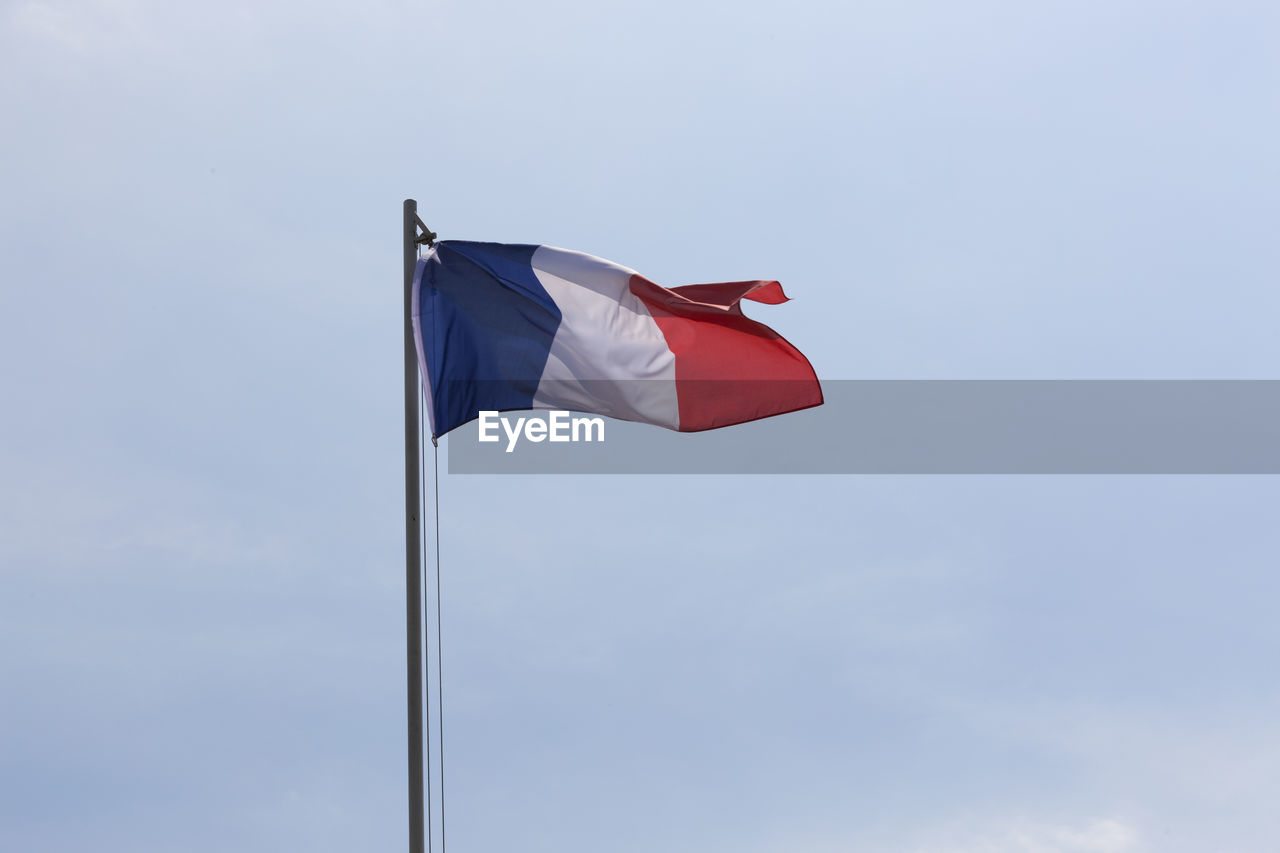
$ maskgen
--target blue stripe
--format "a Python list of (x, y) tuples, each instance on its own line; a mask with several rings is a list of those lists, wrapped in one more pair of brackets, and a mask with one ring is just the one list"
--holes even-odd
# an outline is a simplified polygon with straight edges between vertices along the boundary
[(561, 319), (560, 310), (537, 279), (530, 262), (537, 246), (457, 241), (440, 242), (432, 256), (425, 260), (419, 297), (420, 321), (435, 411), (435, 434), (440, 435), (476, 417), (480, 410), (530, 409)]

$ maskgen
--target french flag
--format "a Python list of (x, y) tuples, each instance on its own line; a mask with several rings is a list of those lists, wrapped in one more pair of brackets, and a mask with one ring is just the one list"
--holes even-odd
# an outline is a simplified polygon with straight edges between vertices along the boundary
[(820, 405), (823, 395), (811, 364), (795, 347), (769, 328), (742, 315), (741, 299), (775, 305), (788, 300), (777, 281), (743, 281), (664, 288), (623, 266), (584, 253), (546, 246), (441, 240), (417, 263), (413, 291), (412, 317), (432, 434), (438, 437), (490, 410), (561, 409), (602, 415), (684, 431), (708, 430)]

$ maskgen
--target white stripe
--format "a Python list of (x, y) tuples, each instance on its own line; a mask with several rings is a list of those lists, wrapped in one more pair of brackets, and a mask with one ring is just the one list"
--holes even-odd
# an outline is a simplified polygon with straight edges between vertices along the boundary
[(632, 294), (628, 283), (635, 271), (581, 252), (540, 246), (531, 258), (535, 274), (562, 312), (562, 320), (551, 345), (549, 357), (535, 397), (535, 406), (598, 413), (625, 420), (645, 422), (678, 429), (679, 422), (675, 380), (675, 360), (660, 329), (642, 301)]
[(433, 245), (426, 254), (420, 257), (415, 269), (415, 275), (411, 290), (411, 319), (418, 359), (421, 386), (425, 399), (424, 406), (427, 413), (429, 428), (432, 436), (435, 436), (435, 418), (433, 398), (421, 326), (421, 311), (420, 298), (421, 278), (425, 270), (422, 261), (435, 262), (435, 248)]

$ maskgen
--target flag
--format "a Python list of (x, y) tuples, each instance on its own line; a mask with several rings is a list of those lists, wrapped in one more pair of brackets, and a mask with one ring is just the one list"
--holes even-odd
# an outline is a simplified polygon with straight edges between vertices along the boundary
[(664, 288), (628, 268), (584, 253), (546, 246), (442, 240), (418, 261), (413, 286), (412, 319), (433, 437), (442, 435), (488, 411), (563, 409), (653, 424), (680, 431), (698, 431), (740, 423), (822, 404), (820, 384), (806, 357), (773, 330), (742, 315), (741, 299), (774, 305), (788, 300), (777, 281), (743, 281)]

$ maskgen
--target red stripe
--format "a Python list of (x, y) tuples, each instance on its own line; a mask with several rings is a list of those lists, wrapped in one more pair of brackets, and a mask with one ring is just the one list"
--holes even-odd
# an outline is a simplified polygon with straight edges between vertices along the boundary
[(777, 281), (752, 281), (694, 285), (668, 289), (659, 286), (640, 275), (630, 277), (630, 291), (645, 303), (675, 356), (680, 431), (698, 431), (750, 421), (822, 404), (822, 394), (815, 372), (806, 358), (791, 344), (767, 326), (743, 316), (739, 303), (744, 298), (775, 305), (788, 300)]

